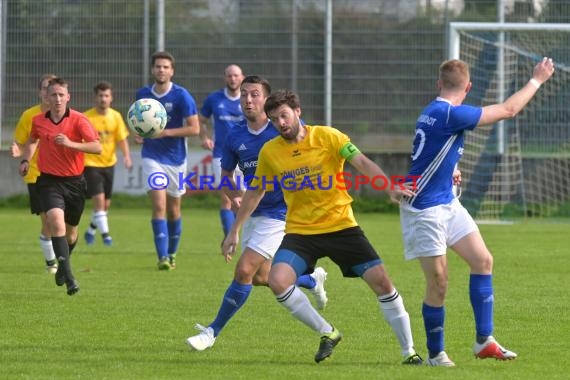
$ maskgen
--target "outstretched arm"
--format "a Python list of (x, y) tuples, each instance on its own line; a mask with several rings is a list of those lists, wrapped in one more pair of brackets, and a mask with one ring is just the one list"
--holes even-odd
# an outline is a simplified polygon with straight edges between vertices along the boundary
[(515, 116), (524, 108), (537, 92), (540, 86), (550, 78), (554, 72), (554, 64), (551, 58), (545, 58), (534, 67), (532, 77), (526, 85), (512, 95), (502, 103), (483, 107), (481, 116), (479, 121), (478, 126), (492, 124), (502, 120), (511, 118)]
[(349, 160), (349, 163), (354, 167), (362, 174), (368, 177), (369, 180), (375, 177), (380, 177), (385, 179), (389, 185), (387, 186), (385, 191), (393, 202), (398, 203), (403, 196), (409, 197), (415, 195), (408, 185), (393, 182), (378, 165), (371, 160), (362, 153), (358, 153)]

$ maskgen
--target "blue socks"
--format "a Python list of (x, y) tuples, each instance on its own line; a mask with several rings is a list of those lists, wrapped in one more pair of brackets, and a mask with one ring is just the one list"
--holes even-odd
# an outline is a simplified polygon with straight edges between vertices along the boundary
[(210, 325), (214, 332), (215, 337), (218, 335), (227, 323), (246, 301), (250, 293), (253, 286), (251, 284), (243, 285), (234, 280), (227, 289), (225, 293), (217, 315), (214, 321)]
[(224, 235), (226, 237), (233, 224), (235, 219), (235, 216), (232, 210), (226, 209), (220, 209), (220, 217), (223, 229)]
[(312, 289), (316, 286), (316, 282), (313, 277), (309, 276), (311, 275), (306, 274), (299, 277), (298, 278), (295, 284), (299, 287), (302, 287), (308, 289)]
[(433, 307), (423, 303), (422, 312), (427, 340), (427, 348), (429, 353), (429, 357), (432, 358), (436, 356), (440, 352), (444, 350), (444, 327), (445, 311), (444, 307)]
[(493, 317), (494, 299), (492, 281), (492, 275), (487, 275), (471, 274), (469, 288), (470, 299), (474, 314), (476, 331), (478, 338), (485, 338), (493, 334)]
[(155, 248), (159, 259), (168, 256), (168, 254), (173, 254), (177, 251), (179, 244), (182, 227), (181, 219), (173, 221), (167, 221), (163, 219), (153, 219), (151, 222), (153, 231)]
[(168, 251), (167, 249), (168, 254), (175, 254), (177, 251), (179, 245), (182, 228), (181, 219), (178, 219), (174, 221), (167, 221), (168, 237), (169, 237), (168, 244)]
[(154, 219), (152, 221), (151, 220), (154, 238), (154, 242), (156, 250), (159, 260), (164, 257), (167, 257), (168, 253), (168, 247), (169, 243), (167, 221), (164, 219)]

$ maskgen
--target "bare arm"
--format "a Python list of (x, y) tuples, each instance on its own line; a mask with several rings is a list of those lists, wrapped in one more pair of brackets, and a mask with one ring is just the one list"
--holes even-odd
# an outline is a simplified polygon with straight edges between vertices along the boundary
[(24, 176), (28, 173), (29, 167), (29, 161), (34, 154), (37, 148), (40, 139), (34, 139), (30, 136), (26, 142), (23, 146), (21, 153), (22, 160), (19, 167), (19, 175)]
[(77, 142), (71, 141), (65, 134), (59, 133), (55, 138), (55, 144), (62, 145), (68, 148), (77, 150), (85, 153), (98, 154), (102, 153), (102, 147), (99, 140), (92, 141), (88, 142)]
[(528, 103), (538, 91), (538, 87), (548, 80), (554, 72), (554, 64), (551, 59), (545, 58), (534, 67), (532, 77), (526, 85), (512, 95), (502, 103), (483, 107), (481, 117), (477, 126), (492, 124), (502, 120), (511, 118), (517, 115)]
[(18, 143), (14, 141), (11, 145), (10, 148), (11, 155), (13, 158), (17, 158), (22, 156), (23, 145), (19, 144)]
[(201, 146), (205, 149), (212, 150), (214, 145), (214, 143), (209, 134), (208, 129), (208, 122), (209, 120), (205, 117), (201, 115), (199, 115), (200, 128), (200, 132), (199, 134), (201, 141)]
[(122, 151), (123, 155), (123, 162), (126, 169), (130, 169), (132, 166), (132, 162), (130, 154), (130, 150), (127, 137), (126, 138), (116, 143), (121, 151)]
[(226, 177), (230, 184), (230, 187), (223, 186), (223, 192), (231, 201), (233, 206), (237, 209), (239, 209), (241, 205), (242, 197), (244, 193), (242, 190), (237, 190), (237, 184), (234, 179), (234, 171), (229, 171), (222, 169), (221, 172), (222, 178)]
[(164, 137), (186, 137), (195, 136), (199, 134), (200, 130), (200, 125), (198, 115), (193, 115), (186, 118), (185, 121), (186, 121), (185, 125), (180, 128), (172, 128), (164, 129), (161, 134), (157, 138)]
[(385, 191), (393, 202), (398, 203), (402, 197), (416, 195), (408, 188), (410, 187), (394, 183), (391, 180), (379, 166), (363, 154), (359, 153), (348, 162), (356, 169), (370, 180), (375, 177), (384, 178), (390, 185), (386, 187)]
[(261, 187), (257, 189), (251, 189), (246, 191), (242, 198), (241, 206), (238, 211), (235, 220), (222, 245), (222, 253), (225, 257), (227, 262), (231, 261), (232, 256), (239, 242), (239, 232), (243, 224), (256, 208), (263, 197), (265, 192)]

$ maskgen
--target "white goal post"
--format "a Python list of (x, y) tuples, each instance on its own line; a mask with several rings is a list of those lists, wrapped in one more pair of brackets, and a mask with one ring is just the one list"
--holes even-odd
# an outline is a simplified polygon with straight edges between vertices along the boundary
[(449, 26), (448, 59), (462, 59), (470, 65), (473, 88), (467, 98), (466, 103), (483, 106), (504, 101), (507, 97), (520, 88), (531, 78), (533, 66), (544, 56), (552, 57), (555, 62), (555, 73), (550, 81), (544, 84), (536, 95), (522, 112), (513, 119), (497, 123), (491, 127), (479, 128), (466, 133), (464, 155), (459, 165), (462, 172), (462, 202), (478, 220), (498, 220), (521, 216), (570, 216), (570, 24), (513, 23), (450, 22)]

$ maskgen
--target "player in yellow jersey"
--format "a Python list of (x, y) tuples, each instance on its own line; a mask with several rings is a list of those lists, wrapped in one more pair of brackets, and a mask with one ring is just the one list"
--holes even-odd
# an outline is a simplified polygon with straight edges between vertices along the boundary
[[(41, 221), (40, 244), (46, 263), (46, 270), (50, 273), (54, 274), (57, 270), (57, 262), (53, 248), (50, 230), (47, 224), (46, 214), (42, 210), (39, 195), (36, 184), (37, 178), (40, 174), (37, 164), (38, 148), (29, 163), (29, 171), (23, 178), (27, 186), (29, 197), (31, 213), (40, 216)], [(40, 113), (47, 112), (49, 108), (49, 104), (47, 96), (47, 89), (49, 81), (57, 76), (53, 74), (45, 74), (41, 76), (38, 85), (38, 94), (41, 100), (39, 104), (29, 108), (23, 112), (16, 126), (14, 133), (14, 141), (10, 148), (12, 156), (15, 158), (21, 157), (23, 145), (25, 144), (29, 137), (32, 125), (32, 118)]]
[(117, 145), (123, 153), (123, 163), (126, 169), (130, 169), (132, 165), (128, 141), (128, 131), (121, 114), (111, 107), (113, 99), (112, 85), (108, 82), (103, 81), (94, 86), (95, 100), (95, 106), (84, 113), (98, 132), (103, 151), (100, 155), (85, 154), (85, 169), (84, 174), (87, 184), (87, 194), (92, 199), (93, 209), (90, 224), (84, 236), (87, 244), (94, 244), (96, 229), (100, 231), (104, 244), (108, 246), (112, 245), (112, 238), (109, 233), (109, 227), (107, 215), (111, 202), (114, 174), (114, 167), (117, 161), (116, 151)]
[[(414, 349), (409, 316), (404, 306), (402, 298), (392, 284), (382, 261), (356, 222), (351, 207), (351, 198), (347, 192), (347, 186), (340, 177), (345, 160), (368, 178), (380, 176), (386, 177), (382, 169), (358, 150), (342, 132), (330, 127), (305, 125), (300, 122), (301, 108), (297, 94), (286, 89), (274, 93), (267, 98), (264, 110), (281, 135), (264, 144), (260, 152), (254, 179), (244, 196), (234, 224), (223, 245), (224, 252), (233, 252), (239, 240), (238, 230), (257, 205), (266, 191), (272, 191), (276, 181), (283, 190), (287, 207), (285, 236), (274, 258), (269, 277), (269, 285), (279, 302), (297, 319), (321, 335), (319, 348), (314, 358), (317, 363), (328, 358), (342, 338), (340, 331), (322, 317), (311, 304), (306, 295), (294, 285), (298, 277), (313, 270), (319, 258), (328, 257), (340, 267), (344, 277), (361, 277), (375, 293), (384, 317), (393, 330), (400, 344), (403, 357), (402, 364), (422, 364), (422, 360)], [(414, 192), (397, 186), (392, 190), (389, 186), (387, 191), (393, 201), (397, 201), (404, 196), (412, 196)]]

